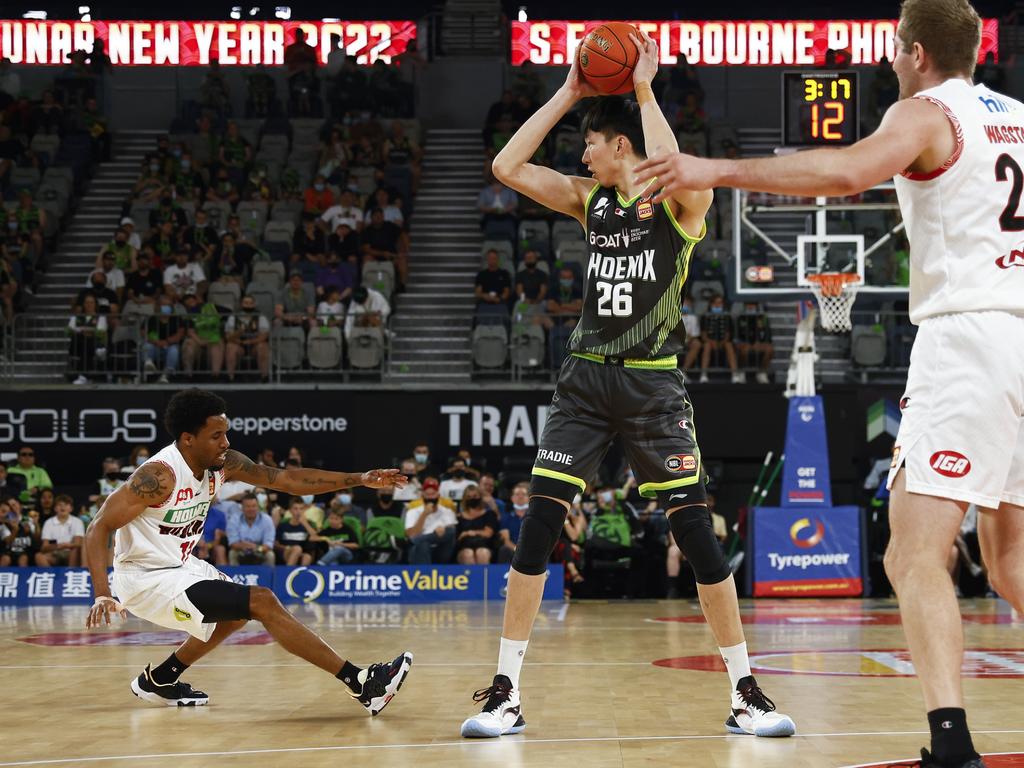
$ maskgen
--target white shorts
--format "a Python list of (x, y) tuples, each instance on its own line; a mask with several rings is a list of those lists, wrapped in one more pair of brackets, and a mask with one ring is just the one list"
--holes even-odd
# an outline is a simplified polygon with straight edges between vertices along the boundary
[(135, 616), (170, 629), (184, 630), (194, 637), (205, 642), (209, 639), (216, 627), (216, 623), (203, 623), (204, 616), (191, 602), (185, 593), (187, 589), (197, 582), (208, 580), (231, 580), (209, 563), (190, 556), (182, 566), (150, 570), (114, 569), (113, 588), (119, 602)]
[(905, 466), (907, 491), (976, 504), (985, 508), (996, 509), (1002, 501), (1024, 506), (1024, 316), (992, 311), (949, 314), (930, 318), (922, 322), (913, 348), (906, 391), (900, 404), (902, 417), (887, 483), (890, 489), (901, 466)]

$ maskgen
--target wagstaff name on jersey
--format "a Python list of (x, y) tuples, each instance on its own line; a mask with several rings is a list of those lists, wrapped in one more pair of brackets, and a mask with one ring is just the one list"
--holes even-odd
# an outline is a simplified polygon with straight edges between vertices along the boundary
[(593, 276), (605, 279), (624, 280), (631, 280), (636, 279), (655, 282), (657, 279), (654, 267), (655, 249), (647, 249), (636, 255), (613, 257), (606, 257), (599, 253), (592, 253), (588, 264), (587, 277)]

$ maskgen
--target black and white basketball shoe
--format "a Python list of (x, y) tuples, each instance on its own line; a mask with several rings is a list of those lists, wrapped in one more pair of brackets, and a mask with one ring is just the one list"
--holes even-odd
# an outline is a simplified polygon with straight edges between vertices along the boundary
[(158, 684), (152, 679), (150, 665), (147, 665), (143, 673), (131, 682), (131, 690), (134, 695), (150, 703), (162, 706), (206, 706), (209, 701), (208, 695), (203, 692), (195, 690), (187, 683), (180, 681), (168, 684)]

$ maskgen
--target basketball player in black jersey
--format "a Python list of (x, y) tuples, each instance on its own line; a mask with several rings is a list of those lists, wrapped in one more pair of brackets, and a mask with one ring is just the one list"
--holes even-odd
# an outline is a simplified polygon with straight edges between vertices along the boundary
[(632, 38), (640, 53), (633, 75), (637, 104), (615, 97), (600, 98), (584, 119), (585, 150), (582, 158), (593, 178), (571, 177), (529, 162), (548, 133), (580, 98), (597, 95), (581, 77), (575, 58), (564, 86), (517, 131), (493, 162), (493, 172), (502, 183), (583, 224), (589, 248), (582, 317), (570, 340), (532, 473), (530, 507), (524, 519), (510, 573), (497, 671), (491, 686), (476, 692), (473, 699), (484, 702), (482, 711), (462, 723), (464, 737), (491, 737), (520, 732), (526, 727), (519, 696), (519, 675), (532, 626), (541, 600), (546, 567), (574, 496), (587, 488), (614, 437), (619, 436), (642, 493), (667, 511), (674, 538), (694, 569), (702, 608), (721, 650), (731, 681), (731, 710), (725, 725), (730, 732), (766, 736), (790, 736), (796, 731), (792, 719), (779, 713), (751, 676), (734, 581), (711, 525), (700, 453), (695, 439), (692, 411), (675, 356), (684, 350), (685, 334), (681, 320), (681, 294), (693, 248), (705, 234), (704, 219), (712, 201), (712, 190), (682, 190), (657, 205), (639, 195), (642, 186), (633, 182), (633, 168), (651, 155), (678, 151), (675, 137), (653, 96), (650, 84), (657, 71), (658, 49), (652, 38)]

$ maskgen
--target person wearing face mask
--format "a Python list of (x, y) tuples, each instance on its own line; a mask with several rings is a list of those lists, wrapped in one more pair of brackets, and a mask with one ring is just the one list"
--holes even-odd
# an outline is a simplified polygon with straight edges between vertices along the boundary
[(435, 477), (427, 477), (423, 483), (423, 497), (420, 503), (407, 505), (404, 518), (407, 539), (409, 540), (408, 560), (410, 564), (450, 563), (454, 551), (457, 520), (452, 501), (439, 495), (439, 484)]
[(187, 217), (184, 211), (170, 195), (165, 195), (160, 200), (159, 207), (155, 210), (150, 212), (149, 221), (151, 229), (157, 227), (164, 222), (170, 222), (175, 229), (180, 229), (186, 227), (188, 223)]
[(137, 251), (141, 250), (142, 244), (141, 238), (135, 227), (134, 219), (128, 216), (124, 216), (120, 221), (120, 226), (127, 234), (127, 242)]
[(126, 300), (142, 304), (155, 304), (157, 294), (163, 290), (163, 276), (161, 271), (152, 266), (151, 248), (144, 251), (138, 254), (136, 271), (128, 275), (126, 281)]
[(694, 312), (692, 300), (689, 296), (683, 299), (681, 310), (682, 314), (682, 322), (686, 335), (686, 352), (682, 369), (683, 381), (689, 383), (689, 379), (685, 371), (691, 369), (697, 360), (702, 348), (702, 334), (699, 320)]
[(186, 294), (206, 295), (207, 281), (202, 268), (197, 262), (189, 260), (189, 253), (184, 250), (178, 250), (174, 255), (174, 263), (166, 268), (163, 273), (164, 288), (167, 295), (176, 301), (181, 301)]
[(96, 269), (90, 277), (90, 285), (80, 291), (73, 303), (72, 312), (80, 313), (86, 295), (91, 294), (96, 300), (99, 313), (108, 316), (112, 315), (116, 316), (119, 311), (119, 296), (107, 287), (107, 274), (100, 269)]
[(116, 261), (113, 253), (107, 251), (101, 255), (97, 269), (86, 279), (86, 286), (91, 288), (93, 284), (93, 276), (96, 270), (103, 273), (105, 277), (105, 287), (117, 294), (119, 303), (126, 283), (126, 279), (123, 271), (116, 266)]
[(465, 460), (455, 460), (445, 474), (440, 485), (440, 493), (443, 498), (447, 498), (457, 502), (461, 500), (467, 489), (477, 485), (476, 480), (468, 475)]
[(129, 455), (128, 460), (125, 466), (135, 468), (140, 467), (149, 458), (150, 454), (149, 449), (143, 445), (138, 445), (133, 447)]
[(417, 474), (417, 464), (415, 459), (410, 458), (402, 461), (400, 467), (402, 474), (409, 478), (409, 482), (402, 488), (394, 489), (394, 501), (404, 504), (419, 498), (421, 491), (421, 482)]
[(389, 302), (382, 294), (374, 289), (361, 285), (354, 289), (345, 322), (345, 336), (347, 341), (350, 337), (352, 330), (356, 326), (382, 329), (382, 334), (386, 333), (386, 322), (391, 310)]
[(515, 292), (521, 301), (525, 301), (538, 316), (543, 314), (543, 308), (548, 292), (548, 276), (546, 270), (539, 265), (539, 253), (535, 250), (529, 250), (523, 256), (522, 269), (515, 275)]
[(755, 357), (757, 368), (756, 379), (758, 383), (769, 384), (768, 373), (774, 352), (769, 319), (765, 313), (761, 312), (758, 302), (745, 302), (744, 313), (736, 321), (736, 346), (740, 361), (743, 366), (750, 365), (750, 357)]
[(146, 321), (146, 340), (142, 349), (144, 360), (144, 370), (146, 374), (154, 374), (162, 364), (162, 372), (158, 379), (158, 383), (168, 383), (169, 377), (176, 372), (180, 359), (180, 344), (185, 335), (186, 327), (183, 306), (176, 304), (168, 294), (164, 293), (160, 297), (156, 313)]
[(100, 248), (96, 260), (96, 267), (100, 268), (102, 264), (102, 258), (108, 252), (114, 254), (115, 266), (125, 272), (135, 271), (136, 266), (137, 248), (129, 242), (129, 233), (123, 226), (119, 226), (115, 231), (113, 238)]
[(412, 459), (415, 463), (415, 475), (420, 482), (424, 481), (428, 475), (436, 475), (437, 471), (434, 467), (431, 459), (429, 446), (425, 441), (415, 444)]
[(500, 544), (496, 562), (503, 563), (511, 563), (519, 538), (523, 519), (529, 507), (529, 483), (519, 483), (513, 488), (508, 508), (500, 514), (499, 535)]
[(239, 313), (228, 317), (225, 326), (227, 341), (226, 354), (228, 380), (234, 381), (236, 369), (243, 358), (256, 361), (261, 379), (265, 381), (269, 379), (269, 368), (270, 358), (269, 339), (270, 325), (269, 320), (258, 311), (254, 296), (247, 295), (242, 298)]
[(481, 214), (481, 228), (485, 230), (491, 223), (515, 222), (515, 217), (518, 206), (518, 195), (491, 175), (489, 183), (478, 194), (477, 206)]
[(707, 313), (701, 319), (701, 338), (703, 349), (700, 382), (705, 383), (709, 382), (708, 373), (712, 353), (719, 351), (724, 352), (731, 373), (733, 383), (743, 383), (745, 377), (738, 371), (736, 352), (733, 342), (734, 332), (734, 322), (732, 316), (726, 311), (724, 296), (717, 294), (710, 299)]
[[(364, 529), (369, 522), (373, 518), (373, 514), (367, 508), (353, 504), (353, 496), (350, 490), (343, 490), (336, 495), (331, 503), (331, 507), (339, 509), (345, 517), (351, 517), (358, 520)], [(323, 517), (321, 513), (321, 526)]]
[(334, 191), (328, 186), (323, 175), (317, 174), (314, 178), (312, 184), (303, 192), (304, 213), (318, 218), (335, 204)]
[(239, 201), (240, 197), (238, 186), (232, 178), (227, 169), (222, 168), (206, 191), (206, 201), (213, 201), (226, 202), (233, 206)]
[(125, 482), (130, 474), (130, 471), (122, 471), (119, 461), (114, 457), (107, 457), (103, 460), (101, 477), (96, 482), (93, 492), (88, 498), (90, 503), (94, 505), (101, 504), (104, 499), (110, 495)]
[(374, 502), (368, 509), (370, 519), (377, 517), (402, 517), (404, 510), (404, 504), (402, 500), (397, 499), (397, 495), (394, 489), (378, 489)]
[(550, 330), (549, 351), (551, 368), (556, 370), (561, 367), (567, 353), (566, 344), (578, 322), (582, 308), (583, 293), (582, 288), (573, 271), (569, 266), (565, 265), (558, 271), (557, 282), (552, 282), (552, 289), (549, 293), (546, 307), (548, 315), (544, 324)]
[(219, 242), (217, 232), (210, 222), (208, 212), (199, 207), (195, 212), (195, 223), (184, 230), (182, 237), (182, 244), (188, 248), (191, 252), (199, 254), (205, 261), (213, 257), (215, 249)]
[(160, 159), (154, 154), (150, 154), (144, 162), (141, 175), (132, 190), (132, 197), (139, 202), (151, 203), (159, 199), (164, 194), (166, 187), (166, 182), (161, 171)]

